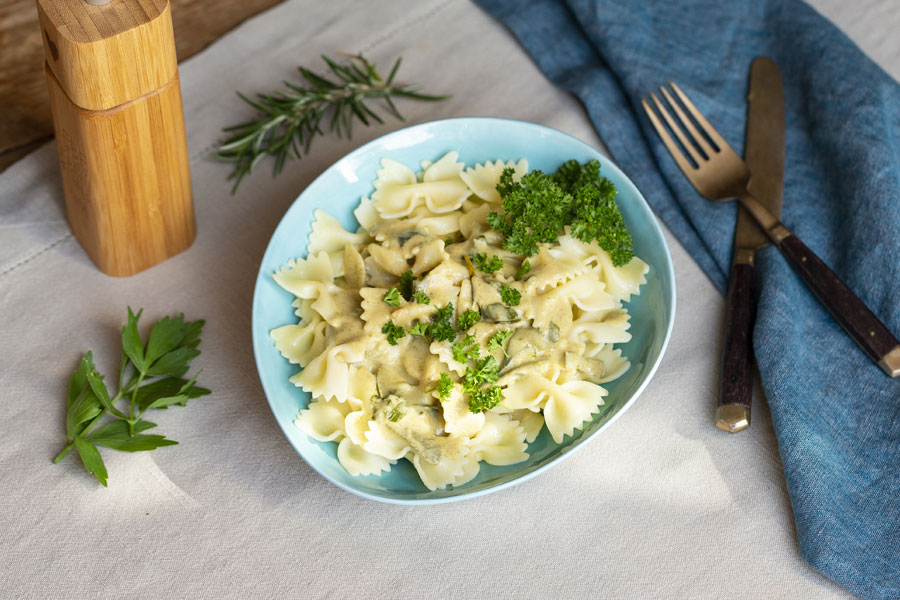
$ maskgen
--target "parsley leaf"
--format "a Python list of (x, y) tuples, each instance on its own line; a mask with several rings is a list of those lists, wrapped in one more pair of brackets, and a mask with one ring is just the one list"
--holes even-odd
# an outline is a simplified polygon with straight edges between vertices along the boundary
[(480, 357), (480, 351), (477, 345), (474, 337), (470, 335), (466, 335), (460, 342), (454, 343), (451, 349), (454, 360), (460, 363), (466, 363), (469, 359), (476, 360)]
[(400, 278), (400, 291), (404, 299), (408, 301), (412, 298), (414, 277), (411, 269), (409, 269), (403, 273)]
[(510, 357), (505, 348), (505, 343), (514, 332), (510, 329), (505, 329), (497, 332), (488, 340), (488, 349), (491, 350), (498, 349), (502, 351), (505, 356)]
[(402, 299), (399, 290), (395, 287), (391, 287), (386, 292), (383, 297), (384, 302), (395, 307), (399, 307), (402, 303)]
[(521, 292), (511, 287), (504, 283), (500, 285), (499, 291), (502, 301), (509, 306), (518, 306), (521, 300)]
[(399, 339), (405, 337), (406, 331), (401, 326), (395, 325), (391, 319), (384, 324), (381, 330), (382, 333), (386, 335), (388, 343), (392, 345), (397, 345)]
[(460, 331), (468, 331), (473, 325), (481, 320), (481, 315), (476, 311), (470, 309), (465, 311), (457, 318), (457, 325)]
[(503, 399), (502, 389), (498, 386), (490, 386), (486, 388), (475, 390), (470, 394), (470, 398), (468, 404), (470, 412), (479, 413), (489, 410), (497, 406)]
[(453, 382), (447, 372), (442, 372), (438, 381), (436, 382), (435, 387), (431, 388), (428, 392), (437, 391), (440, 400), (445, 401), (447, 400), (453, 388)]
[(494, 383), (499, 377), (499, 366), (495, 358), (491, 354), (485, 357), (475, 361), (475, 368), (468, 366), (464, 376), (464, 391), (470, 394), (484, 383)]
[(453, 327), (451, 321), (454, 308), (453, 303), (449, 303), (443, 307), (438, 309), (428, 327), (428, 337), (435, 341), (445, 341), (452, 342), (456, 339), (457, 333)]
[(599, 175), (600, 163), (594, 159), (580, 166), (576, 160), (565, 162), (552, 176), (537, 169), (525, 175), (517, 182), (513, 181), (513, 168), (504, 169), (496, 189), (503, 200), (503, 215), (492, 211), (487, 218), (489, 225), (504, 237), (504, 249), (530, 257), (537, 253), (539, 243), (554, 243), (567, 225), (571, 227), (572, 235), (586, 244), (596, 240), (600, 247), (610, 253), (614, 266), (622, 266), (633, 258), (632, 239), (615, 199), (617, 190), (609, 180)]
[(183, 314), (162, 318), (153, 325), (146, 343), (140, 337), (138, 322), (143, 310), (134, 313), (129, 306), (126, 324), (122, 328), (122, 360), (119, 372), (118, 391), (112, 396), (103, 377), (95, 368), (91, 351), (85, 353), (70, 381), (67, 403), (66, 430), (66, 445), (53, 461), (58, 462), (74, 449), (87, 470), (92, 473), (103, 486), (107, 487), (108, 473), (97, 446), (128, 452), (147, 451), (178, 443), (161, 435), (146, 435), (141, 432), (157, 426), (142, 418), (148, 410), (187, 405), (187, 400), (211, 393), (208, 389), (196, 386), (196, 375), (187, 381), (181, 377), (189, 370), (189, 363), (200, 353), (198, 349), (204, 321), (185, 322)]
[(428, 324), (423, 322), (418, 322), (411, 326), (408, 332), (411, 336), (426, 336), (428, 331)]
[(416, 290), (413, 295), (413, 300), (418, 303), (428, 305), (430, 304), (430, 299), (425, 293), (420, 290)]
[(472, 256), (472, 261), (475, 267), (488, 275), (492, 275), (503, 267), (503, 261), (498, 255), (491, 255), (489, 259), (485, 252), (481, 252)]
[(530, 261), (526, 259), (522, 263), (518, 269), (515, 275), (515, 280), (521, 280), (531, 269), (531, 265)]

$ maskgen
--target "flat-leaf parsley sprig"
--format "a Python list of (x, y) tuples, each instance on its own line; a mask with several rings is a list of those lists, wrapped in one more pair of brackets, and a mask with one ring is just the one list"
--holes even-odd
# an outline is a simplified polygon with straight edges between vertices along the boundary
[(259, 112), (258, 116), (248, 121), (224, 129), (229, 135), (214, 155), (217, 159), (235, 164), (228, 180), (235, 179), (233, 194), (242, 180), (266, 156), (274, 156), (273, 175), (280, 174), (286, 160), (292, 156), (298, 159), (308, 152), (313, 139), (327, 130), (337, 135), (350, 137), (354, 119), (368, 126), (372, 121), (383, 124), (383, 120), (370, 106), (367, 101), (381, 99), (388, 112), (398, 119), (404, 121), (391, 98), (402, 97), (425, 101), (440, 101), (451, 97), (447, 95), (431, 95), (418, 92), (421, 86), (394, 82), (401, 60), (397, 59), (386, 79), (381, 76), (374, 65), (360, 54), (347, 56), (342, 63), (322, 55), (333, 77), (329, 79), (303, 67), (297, 67), (305, 85), (284, 81), (285, 89), (266, 94), (257, 94), (255, 101), (238, 92), (239, 97)]
[(108, 473), (97, 446), (128, 452), (148, 451), (179, 443), (161, 436), (142, 433), (157, 426), (143, 419), (146, 412), (155, 409), (166, 409), (171, 406), (185, 406), (190, 399), (210, 394), (210, 390), (196, 385), (197, 374), (185, 380), (191, 362), (198, 354), (204, 320), (186, 322), (182, 313), (175, 318), (166, 317), (156, 322), (152, 328), (148, 341), (144, 343), (138, 331), (138, 322), (143, 309), (134, 314), (129, 306), (127, 323), (122, 328), (122, 354), (117, 393), (111, 396), (102, 375), (96, 370), (90, 350), (85, 354), (71, 378), (68, 393), (66, 424), (66, 445), (53, 462), (60, 462), (73, 448), (77, 451), (85, 467), (106, 488)]

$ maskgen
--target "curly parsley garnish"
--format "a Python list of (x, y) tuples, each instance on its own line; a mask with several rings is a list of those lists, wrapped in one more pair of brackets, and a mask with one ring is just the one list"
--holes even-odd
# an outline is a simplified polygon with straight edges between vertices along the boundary
[(495, 255), (488, 257), (486, 253), (481, 252), (472, 256), (472, 262), (477, 269), (489, 275), (492, 275), (503, 267), (503, 261), (499, 256)]
[(395, 325), (391, 319), (382, 326), (381, 332), (386, 335), (388, 343), (392, 345), (397, 345), (399, 339), (405, 337), (406, 333), (402, 326)]
[(448, 398), (453, 388), (453, 382), (447, 372), (443, 372), (433, 388), (426, 391), (431, 392), (436, 391), (441, 401), (446, 401)]
[(477, 413), (484, 412), (497, 406), (503, 399), (502, 389), (498, 386), (490, 386), (485, 388), (476, 390), (471, 393), (468, 404), (470, 412)]
[(476, 311), (470, 309), (465, 311), (458, 317), (457, 322), (458, 329), (461, 331), (468, 331), (473, 325), (481, 320), (481, 315)]
[(502, 351), (505, 356), (509, 356), (505, 348), (505, 343), (513, 333), (513, 331), (509, 329), (500, 330), (491, 337), (488, 342), (488, 349), (493, 350), (498, 349)]
[(443, 307), (438, 309), (433, 317), (432, 322), (428, 325), (427, 334), (431, 339), (438, 342), (443, 341), (452, 342), (456, 339), (457, 333), (451, 322), (454, 307), (452, 303), (449, 303)]
[(416, 290), (412, 297), (413, 301), (420, 304), (429, 305), (430, 303), (430, 299), (425, 293), (420, 290)]
[(499, 291), (502, 302), (508, 306), (518, 306), (521, 300), (521, 292), (505, 284), (501, 284)]
[(396, 287), (392, 287), (384, 294), (383, 299), (384, 302), (395, 307), (399, 307), (402, 303), (402, 299), (399, 291)]
[(540, 243), (554, 243), (567, 225), (571, 227), (572, 235), (586, 244), (596, 240), (601, 248), (609, 252), (614, 265), (620, 266), (628, 263), (633, 256), (631, 235), (615, 201), (616, 188), (609, 180), (599, 176), (600, 163), (594, 159), (580, 166), (576, 160), (565, 162), (552, 176), (537, 169), (525, 175), (517, 182), (513, 181), (513, 168), (503, 170), (497, 189), (503, 200), (503, 215), (492, 211), (487, 218), (489, 225), (504, 237), (503, 246), (506, 250), (530, 257), (538, 252)]
[(460, 363), (466, 363), (469, 359), (473, 360), (477, 360), (481, 354), (474, 337), (470, 335), (466, 335), (460, 342), (454, 343), (451, 349), (454, 360)]
[(411, 326), (408, 332), (411, 336), (426, 336), (428, 331), (428, 324), (423, 322), (418, 322)]
[(482, 384), (495, 382), (499, 377), (499, 366), (496, 360), (491, 354), (475, 362), (475, 367), (467, 366), (464, 378), (464, 391), (470, 394), (475, 390), (479, 388)]

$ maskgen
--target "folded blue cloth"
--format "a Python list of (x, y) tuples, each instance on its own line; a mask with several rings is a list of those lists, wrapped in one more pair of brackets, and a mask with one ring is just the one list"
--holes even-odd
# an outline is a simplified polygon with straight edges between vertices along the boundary
[[(660, 3), (641, 0), (475, 0), (508, 26), (551, 81), (579, 97), (613, 157), (721, 292), (725, 290), (737, 206), (733, 203), (714, 205), (698, 195), (670, 157), (641, 109), (640, 100), (666, 81), (675, 80), (738, 153), (742, 155), (749, 67), (754, 56), (772, 57), (782, 70), (787, 104), (787, 149), (783, 222), (823, 258), (897, 336), (900, 332), (900, 87), (827, 20), (798, 0), (668, 0)], [(773, 246), (758, 253), (759, 308), (752, 342), (778, 438), (802, 555), (818, 570), (863, 598), (900, 599), (900, 380), (891, 380), (863, 354), (806, 288)]]

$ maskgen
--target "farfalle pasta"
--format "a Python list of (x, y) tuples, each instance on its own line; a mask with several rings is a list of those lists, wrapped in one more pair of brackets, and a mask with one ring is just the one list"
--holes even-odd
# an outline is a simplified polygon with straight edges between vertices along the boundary
[(503, 238), (486, 223), (489, 213), (503, 210), (497, 186), (503, 171), (510, 168), (516, 181), (528, 172), (528, 161), (493, 161), (466, 167), (454, 151), (433, 162), (424, 161), (418, 172), (390, 158), (382, 159), (371, 195), (362, 198), (354, 214), (361, 227), (348, 233), (333, 216), (317, 210), (305, 258), (296, 258), (274, 274), (275, 281), (296, 297), (293, 304), (299, 321), (271, 330), (275, 345), (285, 358), (302, 369), (289, 380), (313, 396), (311, 402), (297, 414), (296, 426), (317, 441), (337, 443), (337, 459), (352, 475), (375, 475), (390, 470), (401, 458), (410, 461), (429, 490), (462, 485), (477, 476), (482, 463), (503, 466), (528, 460), (528, 447), (545, 428), (557, 444), (576, 433), (600, 411), (608, 392), (600, 385), (624, 374), (630, 363), (614, 345), (629, 341), (629, 316), (624, 306), (644, 283), (648, 265), (636, 257), (620, 267), (595, 243), (582, 242), (567, 229), (554, 244), (543, 244), (530, 260), (503, 249)]

